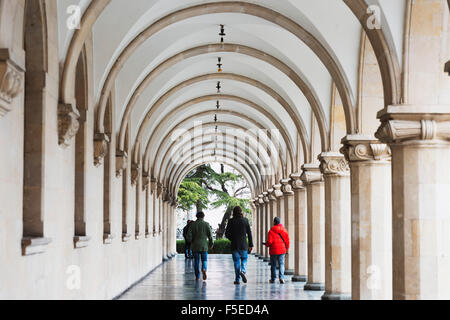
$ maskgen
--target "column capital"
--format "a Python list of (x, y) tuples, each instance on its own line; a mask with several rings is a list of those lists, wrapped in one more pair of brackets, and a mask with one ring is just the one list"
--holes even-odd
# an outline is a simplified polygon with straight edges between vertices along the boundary
[(259, 200), (258, 198), (259, 205), (263, 205), (264, 203), (264, 196), (265, 195), (262, 194), (258, 195)]
[(110, 136), (104, 133), (95, 133), (94, 136), (94, 167), (98, 167), (103, 164), (104, 160), (104, 159), (108, 153), (108, 148), (110, 141)]
[(275, 195), (275, 189), (273, 188), (269, 188), (268, 191), (268, 195), (269, 201), (276, 201), (277, 199)]
[(323, 177), (319, 166), (312, 164), (304, 164), (302, 167), (303, 172), (301, 176), (301, 179), (305, 185), (321, 182), (323, 181)]
[(340, 151), (345, 157), (348, 162), (359, 162), (376, 161), (391, 162), (391, 150), (389, 146), (381, 142), (372, 136), (356, 135), (348, 135), (341, 140), (343, 146)]
[(22, 91), (24, 75), (24, 69), (16, 64), (15, 62), (10, 59), (10, 54), (9, 49), (0, 49), (2, 51), (0, 54), (0, 117), (4, 116), (11, 111), (12, 107), (13, 101), (20, 93)]
[(263, 195), (263, 199), (264, 203), (269, 203), (269, 199), (268, 197), (269, 193), (268, 192), (264, 192), (262, 193)]
[(291, 185), (294, 190), (304, 189), (304, 184), (302, 180), (301, 179), (301, 173), (294, 173), (290, 175), (291, 180), (290, 181)]
[(138, 180), (140, 176), (140, 172), (141, 166), (139, 163), (134, 163), (134, 161), (131, 165), (131, 183), (134, 187), (136, 185)]
[(281, 190), (282, 185), (281, 184), (277, 184), (273, 185), (273, 187), (274, 190), (273, 195), (277, 198), (281, 198), (283, 196), (283, 192)]
[(343, 155), (339, 153), (335, 152), (326, 152), (319, 155), (318, 158), (321, 162), (320, 169), (324, 176), (350, 176), (350, 171), (348, 163)]
[(123, 172), (127, 167), (127, 163), (128, 155), (126, 151), (118, 150), (116, 152), (116, 177), (118, 177), (118, 178), (122, 176)]
[(438, 144), (443, 142), (450, 143), (450, 105), (395, 105), (389, 106), (378, 113), (378, 117), (382, 123), (375, 135), (381, 141), (387, 143), (401, 143), (411, 141), (425, 141), (429, 143), (434, 143)]
[(291, 179), (289, 178), (285, 179), (281, 179), (280, 182), (282, 186), (282, 191), (285, 196), (295, 195), (294, 194), (294, 192), (292, 190)]

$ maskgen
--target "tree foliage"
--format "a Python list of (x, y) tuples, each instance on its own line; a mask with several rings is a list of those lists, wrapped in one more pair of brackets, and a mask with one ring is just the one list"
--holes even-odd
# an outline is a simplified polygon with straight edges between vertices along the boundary
[(216, 236), (219, 238), (223, 237), (227, 221), (231, 215), (232, 209), (236, 206), (242, 207), (244, 213), (250, 214), (250, 199), (247, 197), (248, 193), (248, 187), (242, 175), (231, 172), (226, 172), (222, 164), (220, 172), (216, 172), (210, 165), (202, 165), (189, 173), (182, 182), (178, 194), (179, 208), (185, 211), (190, 211), (194, 208), (198, 211), (206, 209), (210, 207), (215, 209), (223, 206), (226, 208), (223, 219)]

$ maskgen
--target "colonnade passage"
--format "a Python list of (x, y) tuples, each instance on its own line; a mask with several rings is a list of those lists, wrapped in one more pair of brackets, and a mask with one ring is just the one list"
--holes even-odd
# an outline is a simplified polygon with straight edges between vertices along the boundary
[(269, 250), (261, 245), (276, 215), (290, 234), (292, 246), (286, 259), (287, 272), (304, 292), (323, 292), (322, 299), (450, 299), (450, 64), (449, 3), (444, 0), (317, 0), (313, 1), (265, 0), (132, 0), (0, 0), (0, 201), (0, 299), (113, 299), (151, 271), (176, 256), (176, 229), (179, 185), (188, 173), (202, 164), (219, 163), (232, 167), (244, 177), (251, 191), (252, 225), (258, 258), (268, 260)]

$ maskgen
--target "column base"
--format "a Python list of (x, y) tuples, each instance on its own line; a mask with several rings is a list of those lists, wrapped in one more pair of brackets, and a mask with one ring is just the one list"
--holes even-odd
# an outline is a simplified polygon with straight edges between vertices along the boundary
[(267, 257), (263, 257), (263, 261), (266, 262), (270, 262), (270, 258)]
[(294, 275), (291, 280), (291, 281), (296, 282), (307, 282), (307, 276), (301, 275)]
[(305, 284), (304, 289), (306, 291), (324, 291), (325, 289), (325, 284), (323, 283), (311, 283), (309, 282)]
[(352, 300), (352, 298), (351, 294), (339, 293), (327, 293), (327, 292), (320, 298), (323, 300)]
[(293, 275), (295, 274), (294, 270), (288, 269), (286, 270), (285, 270), (284, 274), (286, 275), (290, 275), (288, 276)]

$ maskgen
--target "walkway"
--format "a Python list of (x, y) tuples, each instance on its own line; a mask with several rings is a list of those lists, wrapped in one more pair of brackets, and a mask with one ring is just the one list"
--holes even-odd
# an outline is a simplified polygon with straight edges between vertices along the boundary
[(119, 298), (126, 300), (319, 300), (324, 292), (311, 292), (303, 291), (304, 283), (290, 282), (291, 276), (286, 277), (286, 284), (282, 285), (278, 283), (272, 284), (268, 282), (270, 275), (270, 268), (268, 264), (252, 256), (249, 257), (248, 268), (248, 283), (237, 286), (233, 284), (234, 278), (234, 270), (231, 255), (208, 255), (208, 280), (198, 282), (194, 281), (193, 265), (192, 260), (185, 260), (184, 255), (179, 255), (155, 270), (147, 277)]

